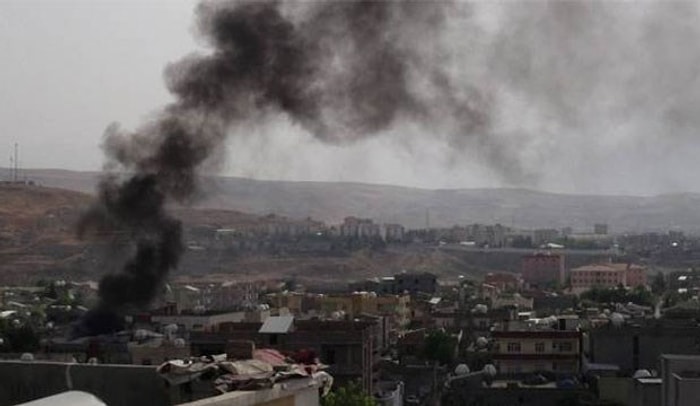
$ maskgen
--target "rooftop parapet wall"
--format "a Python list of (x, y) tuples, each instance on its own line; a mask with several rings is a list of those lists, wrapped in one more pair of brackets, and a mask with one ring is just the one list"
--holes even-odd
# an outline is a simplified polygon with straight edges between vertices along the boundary
[(166, 388), (165, 382), (156, 372), (155, 367), (124, 365), (97, 365), (45, 362), (0, 361), (0, 406), (9, 406), (71, 390), (79, 390), (93, 394), (111, 406), (164, 406), (174, 404), (173, 391)]
[(319, 387), (310, 379), (300, 379), (276, 384), (272, 388), (253, 391), (235, 391), (203, 399), (193, 402), (182, 404), (178, 406), (293, 406), (319, 406)]

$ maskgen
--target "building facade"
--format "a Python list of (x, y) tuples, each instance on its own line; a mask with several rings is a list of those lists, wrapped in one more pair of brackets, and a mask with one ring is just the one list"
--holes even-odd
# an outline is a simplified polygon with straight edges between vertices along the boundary
[(533, 330), (531, 331), (496, 331), (492, 333), (493, 344), (492, 355), (495, 365), (501, 374), (512, 375), (523, 374), (541, 371), (566, 374), (574, 374), (579, 372), (581, 363), (581, 333), (577, 331), (543, 330)]
[(565, 258), (563, 254), (545, 253), (536, 253), (536, 254), (524, 256), (521, 261), (521, 270), (523, 281), (531, 286), (543, 287), (548, 284), (559, 283), (564, 284), (566, 279), (565, 268)]
[(571, 269), (570, 273), (572, 289), (576, 292), (581, 292), (595, 287), (606, 288), (613, 288), (619, 285), (627, 287), (632, 287), (645, 286), (647, 282), (646, 271), (646, 267), (632, 264), (609, 263), (605, 264), (597, 264), (582, 266), (577, 268)]
[(263, 330), (263, 323), (225, 323), (219, 326), (218, 331), (214, 333), (201, 332), (191, 334), (190, 339), (193, 355), (213, 354), (225, 352), (227, 342), (234, 340), (251, 340), (257, 348), (271, 348), (286, 352), (291, 352), (303, 350), (312, 351), (319, 357), (321, 362), (329, 366), (329, 372), (340, 385), (356, 380), (360, 381), (364, 390), (372, 394), (375, 377), (375, 368), (380, 352), (385, 347), (383, 326), (379, 319), (366, 319), (360, 320), (294, 320), (292, 325), (283, 332), (270, 333)]

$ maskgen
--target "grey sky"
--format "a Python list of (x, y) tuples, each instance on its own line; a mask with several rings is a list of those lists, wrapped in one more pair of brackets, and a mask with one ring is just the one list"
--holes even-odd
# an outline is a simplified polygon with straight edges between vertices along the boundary
[[(700, 170), (698, 128), (700, 53), (700, 23), (696, 2), (616, 3), (537, 2), (479, 3), (471, 6), (460, 3), (456, 14), (446, 22), (433, 48), (456, 85), (476, 89), (488, 99), (493, 123), (488, 148), (474, 146), (474, 140), (455, 148), (441, 133), (449, 126), (431, 129), (407, 123), (395, 126), (379, 136), (345, 146), (323, 144), (282, 115), (268, 117), (263, 123), (247, 123), (233, 129), (223, 173), (270, 179), (362, 181), (426, 187), (473, 187), (522, 186), (562, 192), (648, 194), (679, 191), (700, 191), (696, 173)], [(6, 166), (13, 141), (21, 142), (23, 166), (98, 170), (104, 158), (99, 146), (104, 129), (115, 120), (127, 128), (136, 127), (170, 99), (162, 80), (163, 67), (199, 48), (191, 30), (196, 1), (14, 1), (0, 0), (0, 164)]]

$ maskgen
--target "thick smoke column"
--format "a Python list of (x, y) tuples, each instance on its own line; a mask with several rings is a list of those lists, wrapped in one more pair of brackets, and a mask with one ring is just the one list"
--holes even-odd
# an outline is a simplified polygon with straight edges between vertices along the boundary
[[(579, 173), (595, 174), (596, 183), (608, 178), (609, 163), (624, 161), (615, 152), (627, 146), (640, 150), (662, 138), (681, 141), (696, 137), (700, 82), (697, 72), (700, 53), (686, 44), (700, 37), (697, 4), (676, 2), (643, 2), (632, 7), (624, 3), (591, 1), (548, 1), (521, 3), (487, 3), (395, 1), (248, 2), (204, 1), (196, 10), (197, 32), (210, 48), (208, 53), (191, 55), (165, 68), (165, 81), (175, 100), (150, 122), (130, 133), (111, 125), (104, 141), (108, 170), (132, 176), (107, 175), (101, 184), (98, 203), (84, 216), (80, 229), (83, 234), (101, 233), (132, 242), (133, 250), (122, 271), (101, 280), (100, 304), (82, 326), (81, 335), (116, 329), (103, 323), (130, 309), (146, 306), (158, 291), (169, 270), (176, 267), (183, 252), (179, 222), (166, 213), (167, 203), (188, 203), (197, 192), (197, 171), (221, 157), (226, 136), (252, 124), (281, 116), (321, 141), (343, 145), (369, 137), (414, 128), (424, 142), (447, 144), (460, 160), (464, 149), (504, 180), (520, 185), (542, 173), (550, 160)], [(600, 145), (612, 152), (603, 158), (604, 165), (591, 165), (588, 152)], [(554, 171), (549, 176), (567, 184), (571, 180)]]
[[(208, 55), (192, 55), (166, 68), (166, 82), (176, 101), (163, 109), (159, 117), (130, 134), (113, 125), (106, 132), (104, 147), (108, 160), (106, 168), (133, 175), (125, 179), (117, 175), (106, 175), (100, 185), (99, 200), (82, 219), (79, 230), (85, 236), (94, 234), (116, 236), (133, 244), (133, 254), (120, 272), (109, 274), (101, 280), (99, 288), (100, 302), (76, 328), (75, 335), (92, 335), (120, 329), (119, 316), (128, 310), (146, 307), (159, 291), (169, 270), (176, 267), (183, 252), (180, 222), (166, 213), (168, 202), (187, 203), (197, 191), (197, 170), (219, 151), (230, 127), (245, 120), (263, 119), (266, 114), (282, 112), (323, 141), (344, 143), (388, 129), (398, 119), (413, 115), (429, 120), (432, 109), (413, 94), (408, 85), (415, 68), (426, 64), (398, 39), (408, 34), (402, 29), (413, 24), (420, 29), (439, 25), (443, 18), (444, 6), (436, 3), (392, 2), (328, 2), (307, 4), (301, 14), (285, 11), (283, 2), (203, 2), (197, 9), (198, 31), (213, 49)], [(480, 129), (487, 120), (473, 104), (449, 94), (450, 86), (438, 70), (431, 70), (428, 85), (440, 87), (472, 129)]]

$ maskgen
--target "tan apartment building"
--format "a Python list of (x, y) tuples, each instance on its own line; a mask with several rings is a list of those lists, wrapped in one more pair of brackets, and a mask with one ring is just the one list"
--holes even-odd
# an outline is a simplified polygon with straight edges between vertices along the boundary
[(340, 317), (356, 317), (362, 315), (372, 315), (385, 316), (391, 318), (394, 325), (404, 325), (408, 323), (410, 314), (410, 295), (378, 295), (373, 292), (355, 292), (347, 294), (335, 294), (331, 295), (317, 294), (280, 293), (267, 295), (268, 302), (272, 307), (289, 309), (290, 313), (298, 316), (310, 311), (315, 311), (327, 316), (331, 316), (335, 313)]
[(545, 330), (532, 330), (530, 331), (496, 331), (492, 333), (493, 344), (492, 349), (492, 354), (495, 365), (501, 374), (524, 374), (539, 371), (545, 371), (568, 374), (579, 373), (581, 361), (581, 333), (577, 331)]
[(593, 264), (571, 269), (570, 273), (572, 290), (577, 294), (595, 287), (606, 288), (613, 288), (619, 285), (630, 287), (645, 286), (647, 282), (646, 271), (646, 267), (638, 265), (623, 263), (606, 263), (602, 264)]

